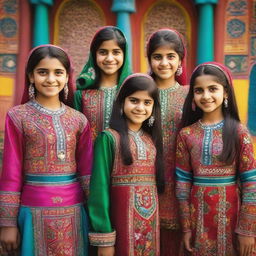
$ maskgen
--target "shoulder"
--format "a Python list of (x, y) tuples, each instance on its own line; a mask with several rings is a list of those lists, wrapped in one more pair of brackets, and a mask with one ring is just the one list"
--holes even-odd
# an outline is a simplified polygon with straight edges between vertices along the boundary
[(197, 129), (198, 125), (199, 124), (196, 123), (192, 124), (181, 129), (179, 133), (181, 136), (191, 136), (189, 135), (193, 134), (194, 130)]
[(115, 130), (110, 128), (107, 129), (102, 132), (103, 136), (106, 136), (110, 139), (116, 142), (117, 141), (118, 141), (120, 137), (119, 133)]
[(8, 110), (7, 114), (7, 118), (10, 118), (15, 125), (15, 126), (19, 128), (19, 130), (22, 130), (22, 124), (24, 120), (29, 118), (29, 115), (30, 109), (27, 103), (24, 104), (15, 106)]
[(246, 144), (251, 143), (251, 138), (248, 128), (243, 124), (239, 123), (238, 126), (237, 130), (239, 139), (240, 139), (241, 143)]
[(65, 105), (67, 112), (68, 114), (69, 112), (69, 115), (73, 116), (73, 118), (77, 120), (77, 121), (82, 123), (85, 127), (88, 123), (88, 121), (85, 115), (80, 112), (79, 111), (72, 108), (66, 105)]
[(115, 130), (111, 129), (107, 129), (98, 134), (98, 136), (97, 136), (95, 141), (95, 145), (102, 144), (102, 143), (106, 145), (111, 145), (115, 146), (117, 142), (118, 138), (118, 134)]
[(100, 93), (102, 93), (102, 91), (98, 89), (88, 89), (81, 91), (81, 93), (82, 97), (86, 97), (99, 94)]
[(8, 110), (7, 115), (12, 119), (21, 119), (19, 120), (23, 119), (23, 118), (28, 116), (29, 110), (30, 109), (27, 103), (24, 104), (15, 106)]

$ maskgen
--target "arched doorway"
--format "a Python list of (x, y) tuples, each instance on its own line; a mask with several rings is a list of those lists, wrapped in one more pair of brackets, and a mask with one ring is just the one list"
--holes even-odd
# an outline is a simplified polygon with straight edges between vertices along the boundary
[(59, 45), (64, 48), (67, 49), (72, 58), (74, 64), (75, 72), (76, 77), (80, 72), (87, 59), (89, 51), (89, 46), (93, 36), (100, 26), (105, 25), (105, 17), (103, 12), (99, 6), (93, 1), (67, 0), (62, 3), (59, 7), (56, 13), (54, 25), (54, 43)]
[(152, 5), (148, 10), (144, 17), (142, 24), (141, 53), (141, 71), (146, 72), (148, 68), (147, 62), (145, 58), (145, 46), (150, 34), (157, 30), (161, 28), (171, 28), (175, 29), (181, 33), (184, 37), (187, 50), (188, 54), (187, 59), (189, 61), (188, 65), (191, 67), (193, 61), (191, 57), (192, 44), (191, 35), (191, 21), (188, 13), (185, 9), (180, 3), (173, 1), (168, 1), (162, 0), (164, 1), (159, 1)]

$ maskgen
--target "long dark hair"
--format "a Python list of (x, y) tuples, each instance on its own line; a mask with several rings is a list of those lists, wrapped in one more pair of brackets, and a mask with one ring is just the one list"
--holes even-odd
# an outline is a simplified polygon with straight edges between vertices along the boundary
[(194, 91), (195, 81), (197, 77), (204, 75), (211, 75), (216, 82), (222, 85), (228, 96), (228, 105), (226, 108), (222, 103), (222, 110), (225, 122), (224, 121), (222, 140), (223, 138), (223, 149), (221, 155), (219, 156), (219, 160), (227, 164), (231, 164), (239, 153), (239, 147), (238, 126), (240, 122), (239, 114), (238, 113), (238, 109), (232, 84), (231, 75), (227, 68), (217, 63), (212, 64), (210, 63), (206, 63), (198, 66), (193, 73), (191, 77), (190, 84), (189, 92), (185, 101), (183, 109), (182, 121), (182, 127), (190, 125), (196, 122), (203, 117), (203, 112), (200, 108), (196, 107), (195, 111), (192, 110), (192, 104), (194, 96)]
[(69, 57), (65, 51), (61, 48), (57, 46), (53, 45), (43, 45), (33, 49), (28, 59), (27, 65), (26, 67), (25, 88), (23, 96), (22, 103), (24, 103), (28, 101), (28, 88), (30, 83), (29, 76), (31, 74), (32, 74), (35, 68), (41, 60), (47, 57), (51, 58), (55, 58), (59, 60), (62, 64), (66, 70), (67, 74), (68, 76), (69, 74), (68, 87), (68, 95), (67, 99), (65, 99), (64, 94), (64, 90), (63, 90), (59, 93), (59, 97), (61, 101), (70, 106), (72, 106), (73, 96), (74, 87), (73, 86), (73, 70), (70, 58)]
[[(176, 80), (181, 84), (184, 85), (186, 82), (186, 65), (185, 61), (186, 53), (186, 49), (183, 40), (182, 36), (175, 30), (171, 29), (160, 29), (152, 34), (149, 39), (147, 45), (147, 55), (149, 65), (151, 62), (151, 56), (156, 49), (163, 46), (170, 46), (178, 55), (180, 59), (182, 64), (181, 65), (183, 69), (183, 73), (181, 77), (176, 76)], [(155, 80), (155, 74), (151, 71), (151, 75)]]
[[(94, 67), (95, 67), (95, 75), (96, 79), (94, 85), (96, 86), (98, 85), (101, 78), (101, 74), (100, 69), (97, 64), (96, 58), (96, 54), (99, 48), (104, 41), (113, 40), (114, 40), (121, 49), (123, 52), (124, 58), (125, 60), (126, 48), (126, 40), (122, 32), (117, 27), (107, 26), (102, 29), (97, 33), (96, 34), (93, 39), (90, 46), (90, 50), (92, 55)], [(120, 71), (122, 67), (121, 67), (118, 72), (119, 76), (120, 75)]]
[(127, 122), (125, 114), (122, 114), (120, 110), (123, 109), (124, 105), (125, 98), (134, 93), (138, 91), (147, 91), (154, 101), (154, 104), (152, 114), (155, 118), (153, 126), (149, 127), (148, 124), (148, 120), (145, 120), (142, 124), (142, 130), (149, 134), (153, 141), (157, 151), (156, 160), (156, 177), (157, 187), (159, 192), (164, 192), (164, 177), (163, 154), (162, 138), (161, 127), (161, 120), (160, 105), (158, 95), (158, 91), (155, 83), (152, 78), (143, 74), (134, 74), (126, 79), (121, 87), (117, 97), (114, 103), (110, 123), (110, 128), (116, 130), (120, 135), (120, 144), (122, 160), (125, 165), (131, 165), (133, 161), (129, 145), (128, 133), (128, 129)]

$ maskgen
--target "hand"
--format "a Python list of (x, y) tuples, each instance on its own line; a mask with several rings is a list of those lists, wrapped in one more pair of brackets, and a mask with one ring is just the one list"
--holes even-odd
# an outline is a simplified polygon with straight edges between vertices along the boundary
[(2, 252), (11, 252), (17, 249), (19, 246), (20, 241), (20, 237), (19, 232), (17, 227), (1, 227), (0, 230), (0, 243), (2, 247)]
[(192, 246), (191, 245), (191, 239), (192, 235), (191, 231), (187, 232), (184, 232), (183, 235), (183, 240), (185, 247), (187, 251), (192, 252), (193, 250)]
[(114, 252), (115, 252), (114, 246), (110, 246), (112, 247), (98, 247), (98, 256), (114, 256)]
[(239, 246), (239, 250), (240, 256), (252, 256), (254, 251), (255, 242), (255, 238), (253, 237), (246, 236), (242, 235), (238, 235)]

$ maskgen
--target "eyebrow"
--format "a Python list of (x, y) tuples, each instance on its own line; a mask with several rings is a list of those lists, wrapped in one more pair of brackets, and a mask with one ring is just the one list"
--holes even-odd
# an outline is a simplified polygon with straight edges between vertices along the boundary
[[(129, 99), (132, 99), (141, 100), (141, 99), (131, 96), (128, 96)], [(153, 101), (153, 99), (144, 99), (142, 100), (148, 101)]]

